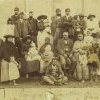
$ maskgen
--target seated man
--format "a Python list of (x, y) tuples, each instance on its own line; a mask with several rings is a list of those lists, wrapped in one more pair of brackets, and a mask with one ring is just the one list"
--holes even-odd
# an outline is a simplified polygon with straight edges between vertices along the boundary
[[(72, 76), (74, 72), (75, 64), (75, 60), (71, 55), (71, 51), (73, 46), (73, 42), (70, 38), (69, 40), (68, 33), (69, 32), (64, 32), (63, 34), (63, 38), (59, 40), (57, 46), (58, 54), (60, 58), (61, 64), (65, 74), (70, 76)], [(69, 74), (70, 72), (70, 75)]]
[(47, 66), (45, 77), (44, 75), (43, 80), (51, 85), (59, 85), (66, 84), (66, 83), (68, 80), (68, 78), (64, 76), (64, 74), (61, 68), (61, 66), (57, 60), (57, 58), (53, 58), (52, 61), (48, 67)]

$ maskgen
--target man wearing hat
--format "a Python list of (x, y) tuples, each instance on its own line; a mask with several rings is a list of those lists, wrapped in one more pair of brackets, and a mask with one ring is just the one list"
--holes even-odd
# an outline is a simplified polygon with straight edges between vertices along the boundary
[(63, 23), (63, 31), (65, 31), (69, 33), (70, 38), (73, 38), (74, 34), (74, 30), (72, 21), (73, 19), (71, 15), (70, 14), (71, 10), (68, 8), (66, 8), (65, 11), (65, 16), (62, 17)]
[(51, 32), (54, 38), (54, 43), (55, 53), (56, 51), (56, 45), (58, 41), (58, 40), (61, 36), (62, 32), (62, 26), (61, 28), (62, 22), (61, 10), (59, 8), (57, 9), (56, 10), (56, 15), (51, 18), (51, 22), (52, 20), (51, 25)]
[(46, 73), (44, 77), (43, 78), (44, 81), (51, 85), (60, 85), (64, 84), (68, 81), (67, 77), (65, 77), (63, 72), (61, 66), (57, 60), (57, 59), (55, 56), (52, 60), (52, 61), (49, 65), (46, 70)]
[(11, 16), (11, 18), (13, 22), (14, 25), (19, 18), (20, 18), (19, 15), (19, 9), (20, 8), (16, 7), (14, 9), (14, 15)]
[(35, 41), (36, 47), (37, 45), (37, 40), (38, 28), (38, 22), (33, 16), (33, 11), (30, 11), (29, 14), (28, 23), (29, 35), (32, 36), (34, 43)]
[(86, 21), (84, 19), (85, 16), (82, 14), (80, 14), (79, 17), (79, 21), (80, 31), (84, 32), (86, 29)]
[(87, 30), (89, 30), (92, 34), (94, 30), (95, 31), (99, 30), (99, 24), (97, 23), (99, 23), (95, 18), (97, 17), (95, 15), (91, 14), (87, 17)]

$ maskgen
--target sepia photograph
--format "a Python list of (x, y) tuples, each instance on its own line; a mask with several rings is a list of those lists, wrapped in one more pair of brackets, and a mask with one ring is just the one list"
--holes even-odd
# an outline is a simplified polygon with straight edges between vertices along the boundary
[[(100, 4), (100, 0), (0, 0), (0, 88), (58, 88), (96, 88), (100, 88), (100, 13), (99, 8)], [(51, 98), (47, 100), (52, 100)]]

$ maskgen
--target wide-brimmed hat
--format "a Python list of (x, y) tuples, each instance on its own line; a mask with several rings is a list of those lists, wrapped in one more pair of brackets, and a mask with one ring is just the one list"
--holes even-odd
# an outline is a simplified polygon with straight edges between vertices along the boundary
[(6, 38), (6, 39), (10, 37), (13, 38), (15, 38), (15, 36), (11, 35), (7, 34), (9, 35), (5, 35), (4, 38)]
[(95, 19), (96, 16), (92, 14), (91, 14), (89, 15), (88, 15), (87, 19), (91, 19), (89, 18), (94, 17)]
[(37, 17), (38, 20), (45, 19), (43, 20), (47, 19), (47, 16), (46, 15), (41, 15)]
[(24, 40), (24, 42), (28, 40), (29, 38), (32, 42), (32, 37), (29, 35), (28, 35), (22, 39), (23, 42)]

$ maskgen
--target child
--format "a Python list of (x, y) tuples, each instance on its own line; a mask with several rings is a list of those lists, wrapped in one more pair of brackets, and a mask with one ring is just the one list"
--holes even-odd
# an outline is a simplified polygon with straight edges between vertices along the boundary
[(10, 57), (9, 68), (9, 77), (10, 81), (13, 81), (13, 84), (16, 85), (18, 85), (16, 83), (16, 79), (18, 79), (20, 77), (18, 67), (19, 65), (16, 61), (14, 57)]
[(62, 70), (61, 66), (57, 60), (57, 58), (53, 58), (52, 62), (50, 63), (46, 70), (46, 73), (44, 77), (43, 76), (43, 80), (51, 85), (59, 85), (66, 84), (68, 80), (68, 78), (64, 76), (64, 74)]
[(98, 56), (95, 52), (94, 48), (92, 46), (89, 51), (90, 51), (88, 57), (88, 63), (90, 71), (90, 77), (91, 81), (94, 81), (92, 80), (97, 81), (97, 72), (99, 68), (100, 63), (99, 60)]

